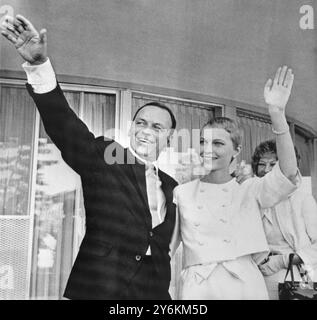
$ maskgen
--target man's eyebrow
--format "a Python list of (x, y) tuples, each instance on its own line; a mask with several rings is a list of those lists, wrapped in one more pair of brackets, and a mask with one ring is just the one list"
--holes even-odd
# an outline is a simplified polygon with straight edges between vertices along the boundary
[(136, 117), (135, 120), (136, 122), (137, 120), (140, 121), (140, 120), (143, 121), (148, 121), (145, 119), (140, 117)]
[[(142, 121), (148, 123), (149, 121), (147, 119), (140, 117), (137, 116), (134, 121)], [(162, 128), (166, 128), (164, 125), (164, 124), (158, 122), (154, 122), (153, 124), (152, 122), (152, 126), (160, 126)]]
[(277, 162), (277, 160), (275, 159), (271, 159), (273, 160), (264, 161), (266, 160), (259, 160), (259, 163), (268, 163)]

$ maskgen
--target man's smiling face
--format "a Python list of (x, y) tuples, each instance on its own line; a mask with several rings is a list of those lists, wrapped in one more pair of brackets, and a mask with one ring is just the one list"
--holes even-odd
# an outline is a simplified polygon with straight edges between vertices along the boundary
[(130, 139), (130, 145), (137, 155), (148, 161), (155, 161), (158, 157), (160, 153), (166, 146), (172, 132), (172, 121), (169, 112), (159, 107), (148, 105), (138, 112), (133, 122), (129, 133)]

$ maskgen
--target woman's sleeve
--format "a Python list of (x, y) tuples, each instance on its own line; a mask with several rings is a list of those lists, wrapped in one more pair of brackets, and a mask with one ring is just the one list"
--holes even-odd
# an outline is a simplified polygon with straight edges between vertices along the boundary
[(317, 267), (317, 205), (315, 200), (312, 195), (307, 194), (307, 196), (302, 199), (301, 205), (302, 217), (304, 218), (306, 229), (307, 234), (310, 238), (311, 244), (299, 249), (296, 253), (298, 254), (303, 261), (306, 267), (311, 266), (313, 269)]
[(301, 182), (301, 176), (299, 170), (293, 182), (292, 182), (282, 173), (278, 161), (271, 171), (261, 178), (255, 178), (254, 183), (254, 189), (255, 195), (262, 209), (263, 208), (269, 208), (275, 205), (286, 198), (297, 189)]

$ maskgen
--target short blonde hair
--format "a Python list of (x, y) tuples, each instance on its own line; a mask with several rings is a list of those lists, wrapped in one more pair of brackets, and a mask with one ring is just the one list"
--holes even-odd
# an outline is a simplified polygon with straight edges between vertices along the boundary
[(227, 131), (230, 135), (234, 148), (237, 149), (240, 145), (241, 147), (243, 136), (243, 132), (238, 122), (229, 118), (225, 117), (215, 117), (208, 121), (202, 128), (202, 130), (206, 127), (217, 128), (221, 128)]

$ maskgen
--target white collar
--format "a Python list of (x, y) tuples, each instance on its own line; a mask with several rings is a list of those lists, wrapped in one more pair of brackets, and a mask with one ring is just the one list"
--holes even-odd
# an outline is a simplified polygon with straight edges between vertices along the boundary
[(136, 158), (146, 165), (152, 165), (150, 164), (154, 165), (155, 168), (157, 173), (158, 173), (158, 161), (156, 160), (152, 162), (146, 160), (142, 158), (137, 154), (136, 153), (132, 148), (130, 144), (130, 142), (128, 148), (129, 150), (135, 158)]

